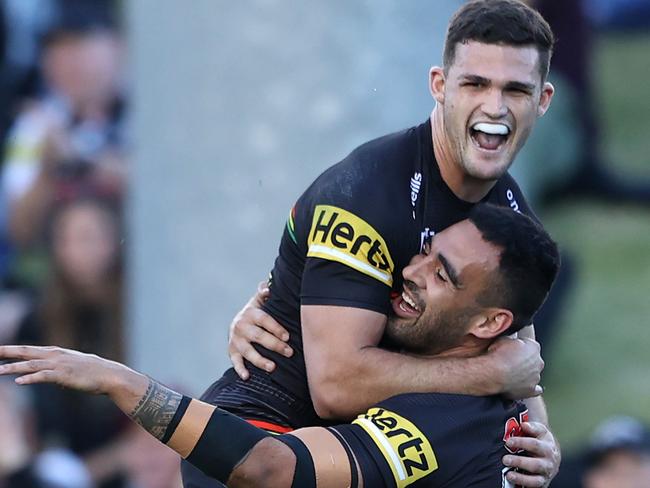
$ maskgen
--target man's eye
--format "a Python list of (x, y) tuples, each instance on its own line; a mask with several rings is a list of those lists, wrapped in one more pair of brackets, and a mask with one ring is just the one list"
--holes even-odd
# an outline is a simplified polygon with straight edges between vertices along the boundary
[(511, 88), (509, 91), (514, 94), (517, 95), (530, 95), (530, 94), (527, 90), (519, 88)]
[(437, 269), (436, 271), (436, 275), (438, 279), (444, 282), (447, 282), (447, 280), (445, 276), (442, 272), (441, 269)]

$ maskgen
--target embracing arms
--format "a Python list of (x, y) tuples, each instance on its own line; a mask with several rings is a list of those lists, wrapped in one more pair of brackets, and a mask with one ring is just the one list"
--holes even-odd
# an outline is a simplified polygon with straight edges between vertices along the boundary
[(310, 390), (317, 413), (323, 418), (350, 418), (374, 404), (397, 394), (413, 392), (440, 392), (479, 395), (490, 395), (508, 391), (528, 397), (540, 393), (535, 391), (543, 363), (539, 355), (539, 347), (536, 342), (507, 339), (496, 344), (490, 353), (472, 358), (434, 358), (425, 359), (389, 351), (376, 347), (383, 335), (386, 318), (383, 314), (358, 308), (314, 305), (302, 307), (302, 323), (305, 358)]

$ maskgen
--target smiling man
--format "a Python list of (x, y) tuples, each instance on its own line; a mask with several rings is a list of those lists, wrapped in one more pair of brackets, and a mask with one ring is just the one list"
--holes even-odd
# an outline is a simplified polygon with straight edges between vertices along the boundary
[[(547, 22), (536, 12), (517, 0), (478, 0), (464, 4), (449, 22), (442, 66), (430, 69), (429, 88), (436, 104), (429, 119), (418, 126), (368, 142), (317, 178), (292, 207), (271, 276), (269, 297), (262, 309), (250, 307), (235, 321), (230, 347), (234, 367), (208, 389), (202, 399), (276, 432), (323, 424), (325, 420), (350, 419), (388, 397), (416, 391), (482, 395), (505, 393), (514, 398), (526, 398), (540, 394), (539, 375), (543, 364), (535, 341), (502, 339), (485, 354), (470, 358), (415, 357), (397, 352), (384, 334), (392, 298), (402, 293), (402, 270), (435, 234), (466, 218), (477, 202), (489, 202), (532, 215), (523, 195), (507, 171), (540, 116), (547, 112), (554, 90), (546, 80), (554, 39)], [(183, 466), (185, 488), (217, 486), (187, 465)], [(560, 455), (552, 435), (547, 431), (538, 437), (541, 444), (554, 446), (553, 470), (542, 474), (546, 484), (557, 469)], [(543, 402), (538, 398), (526, 400), (532, 419), (547, 423)], [(539, 486), (539, 478), (513, 475), (513, 481), (526, 486)], [(274, 340), (264, 329), (287, 333), (289, 345)], [(525, 464), (547, 450), (542, 449), (516, 461)], [(450, 287), (455, 285), (454, 273), (443, 273)], [(535, 337), (531, 326), (522, 337)], [(271, 350), (251, 345), (250, 338)]]
[[(0, 374), (19, 374), (18, 384), (51, 382), (93, 393), (108, 394), (125, 413), (158, 439), (166, 443), (198, 468), (232, 487), (278, 488), (421, 487), (508, 487), (509, 470), (502, 465), (502, 457), (527, 449), (534, 451), (536, 439), (521, 437), (522, 433), (538, 435), (544, 426), (530, 422), (524, 405), (498, 396), (483, 397), (444, 394), (414, 393), (395, 396), (371, 407), (350, 424), (299, 429), (289, 435), (273, 436), (209, 404), (187, 398), (140, 374), (111, 361), (55, 348), (0, 346), (0, 359), (23, 359), (16, 363), (0, 366)], [(466, 219), (437, 234), (422, 255), (414, 257), (404, 271), (404, 290), (392, 300), (393, 311), (387, 325), (388, 336), (407, 353), (423, 359), (434, 357), (460, 359), (484, 354), (497, 337), (523, 328), (545, 299), (560, 267), (557, 246), (541, 227), (527, 217), (508, 209), (478, 204)], [(550, 461), (539, 465), (538, 470), (551, 470)]]

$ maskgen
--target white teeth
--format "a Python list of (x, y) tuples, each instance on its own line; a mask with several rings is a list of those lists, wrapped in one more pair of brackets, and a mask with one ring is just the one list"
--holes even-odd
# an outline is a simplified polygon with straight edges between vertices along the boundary
[(487, 134), (496, 135), (508, 135), (510, 129), (506, 125), (502, 124), (497, 124), (481, 122), (476, 124), (472, 127), (474, 130), (483, 132)]
[(403, 291), (402, 296), (403, 300), (407, 303), (413, 308), (419, 311), (418, 307), (417, 306), (413, 300), (405, 293)]

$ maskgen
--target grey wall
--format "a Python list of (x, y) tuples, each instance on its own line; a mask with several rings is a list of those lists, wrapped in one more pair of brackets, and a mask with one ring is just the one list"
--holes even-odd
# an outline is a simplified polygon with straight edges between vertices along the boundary
[(130, 199), (130, 274), (131, 364), (155, 376), (187, 385), (193, 393), (201, 390), (227, 366), (226, 345), (228, 323), (272, 265), (287, 212), (309, 181), (364, 140), (423, 121), (433, 107), (426, 84), (429, 65), (439, 62), (445, 24), (459, 2), (422, 0), (322, 1), (251, 0), (243, 3), (214, 0), (140, 0), (126, 3), (133, 82), (135, 160)]

